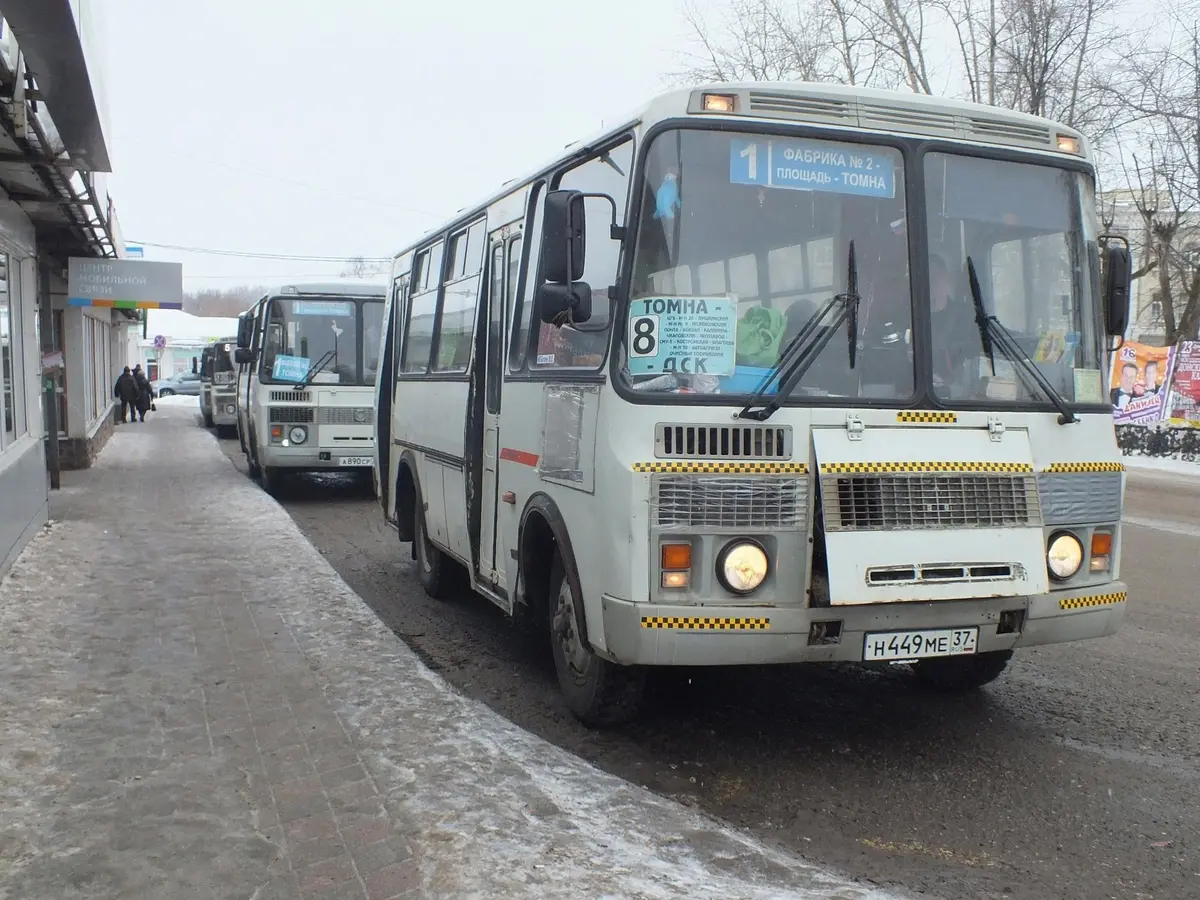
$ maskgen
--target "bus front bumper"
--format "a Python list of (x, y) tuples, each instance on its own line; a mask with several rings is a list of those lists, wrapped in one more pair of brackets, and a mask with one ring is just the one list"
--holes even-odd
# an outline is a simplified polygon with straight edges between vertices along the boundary
[[(603, 656), (619, 664), (669, 666), (744, 665), (809, 662), (862, 662), (867, 634), (944, 629), (978, 628), (977, 653), (1105, 637), (1115, 633), (1124, 619), (1127, 587), (1120, 581), (1094, 587), (1033, 596), (814, 608), (792, 607), (706, 607), (635, 603), (606, 596), (602, 598), (603, 623), (588, 621), (589, 635), (601, 626), (605, 648), (596, 647)], [(836, 629), (837, 638), (826, 636)]]
[(291, 446), (285, 447), (275, 444), (260, 450), (261, 463), (266, 466), (313, 471), (337, 470), (346, 471), (373, 466), (373, 446), (353, 448), (357, 452), (350, 452), (348, 448), (323, 449), (318, 446)]
[(232, 395), (224, 396), (214, 394), (213, 398), (211, 414), (215, 424), (219, 426), (233, 426), (237, 424), (237, 418), (236, 397)]

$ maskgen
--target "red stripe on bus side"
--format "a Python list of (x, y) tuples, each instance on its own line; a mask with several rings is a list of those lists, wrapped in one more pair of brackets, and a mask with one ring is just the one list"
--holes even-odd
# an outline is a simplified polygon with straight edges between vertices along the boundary
[(500, 452), (500, 459), (514, 462), (531, 467), (536, 467), (539, 459), (538, 455), (524, 451), (510, 448), (502, 448)]

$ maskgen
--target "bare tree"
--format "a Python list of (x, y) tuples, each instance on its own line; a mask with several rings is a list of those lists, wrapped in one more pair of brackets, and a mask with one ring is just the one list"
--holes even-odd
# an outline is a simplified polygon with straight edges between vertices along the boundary
[(349, 260), (341, 273), (342, 277), (355, 278), (362, 278), (366, 277), (367, 271), (367, 264), (364, 257), (359, 256)]
[(719, 21), (708, 22), (690, 5), (686, 14), (698, 49), (691, 55), (684, 76), (690, 80), (825, 80), (864, 86), (906, 87), (915, 93), (938, 93), (930, 60), (941, 49), (933, 44), (939, 27), (947, 26), (955, 36), (952, 71), (944, 74), (949, 85), (960, 85), (969, 99), (1050, 117), (1082, 130), (1095, 140), (1114, 128), (1112, 83), (1120, 49), (1128, 50), (1129, 29), (1117, 30), (1113, 14), (1122, 0), (733, 0)]
[(709, 23), (691, 2), (685, 8), (685, 17), (692, 32), (697, 49), (685, 56), (685, 68), (679, 79), (691, 82), (774, 81), (795, 80), (810, 81), (836, 77), (829, 71), (828, 58), (833, 43), (829, 40), (829, 7), (825, 0), (800, 0), (790, 3), (773, 0), (731, 0), (718, 21)]
[(934, 94), (934, 90), (927, 61), (926, 33), (931, 13), (936, 10), (935, 4), (927, 0), (828, 0), (851, 24), (852, 41), (873, 47), (877, 55), (881, 79), (894, 82), (888, 86), (906, 85), (913, 93)]
[(1089, 133), (1093, 140), (1099, 140), (1114, 126), (1112, 82), (1118, 56), (1118, 42), (1126, 42), (1121, 51), (1129, 53), (1130, 30), (1121, 31), (1111, 23), (1117, 0), (1001, 0), (997, 40), (996, 101), (1012, 108), (1054, 119)]
[(390, 262), (382, 260), (369, 260), (360, 256), (350, 259), (342, 271), (340, 277), (362, 279), (388, 273), (390, 269)]

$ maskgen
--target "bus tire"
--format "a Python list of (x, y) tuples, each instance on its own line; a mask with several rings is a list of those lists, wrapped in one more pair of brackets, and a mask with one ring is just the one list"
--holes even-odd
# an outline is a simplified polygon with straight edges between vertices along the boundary
[(282, 475), (279, 468), (274, 466), (261, 466), (260, 471), (259, 479), (263, 489), (272, 496), (278, 496), (281, 485)]
[(1013, 654), (1011, 650), (980, 653), (972, 656), (936, 658), (918, 661), (911, 666), (919, 684), (924, 688), (943, 693), (962, 693), (976, 690), (997, 679), (1005, 670)]
[(205, 426), (210, 429), (214, 427), (214, 421), (211, 412), (205, 412), (203, 415)]
[(588, 727), (602, 727), (622, 724), (634, 718), (639, 710), (645, 686), (645, 673), (642, 669), (618, 665), (600, 657), (582, 640), (575, 617), (582, 614), (580, 602), (567, 576), (560, 554), (555, 552), (550, 575), (550, 608), (549, 625), (554, 663), (563, 696), (571, 713)]
[(251, 479), (259, 479), (261, 472), (261, 468), (258, 463), (255, 448), (256, 436), (252, 428), (244, 445), (244, 448), (248, 474)]
[(414, 510), (413, 554), (419, 581), (426, 594), (434, 599), (442, 601), (448, 600), (457, 592), (461, 585), (461, 567), (429, 540), (419, 497)]

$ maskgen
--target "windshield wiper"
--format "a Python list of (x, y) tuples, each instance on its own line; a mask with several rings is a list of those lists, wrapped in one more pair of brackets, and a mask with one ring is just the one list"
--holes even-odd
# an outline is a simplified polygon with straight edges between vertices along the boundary
[(1063, 425), (1075, 423), (1079, 421), (1065, 399), (1042, 372), (1010, 331), (993, 315), (988, 316), (984, 308), (978, 276), (972, 259), (969, 255), (966, 260), (968, 271), (969, 284), (982, 346), (989, 359), (993, 377), (996, 373), (993, 347), (998, 346), (1005, 357), (1017, 367), (1018, 371), (1025, 375), (1026, 387), (1034, 386), (1042, 391), (1059, 412), (1058, 424)]
[(302, 380), (293, 386), (294, 390), (299, 391), (308, 387), (311, 383), (311, 379), (323, 369), (328, 362), (336, 356), (336, 350), (329, 350), (318, 359), (309, 369)]
[[(852, 239), (849, 243), (847, 266), (847, 289), (845, 293), (833, 296), (804, 325), (800, 331), (783, 349), (778, 360), (750, 400), (734, 417), (765, 421), (780, 408), (782, 398), (786, 398), (801, 380), (844, 322), (848, 322), (848, 357), (851, 370), (856, 366), (859, 298), (855, 246)], [(840, 305), (822, 336), (809, 343), (809, 339), (830, 310)], [(774, 398), (760, 409), (753, 409), (760, 403), (767, 390), (778, 376), (779, 384)]]

